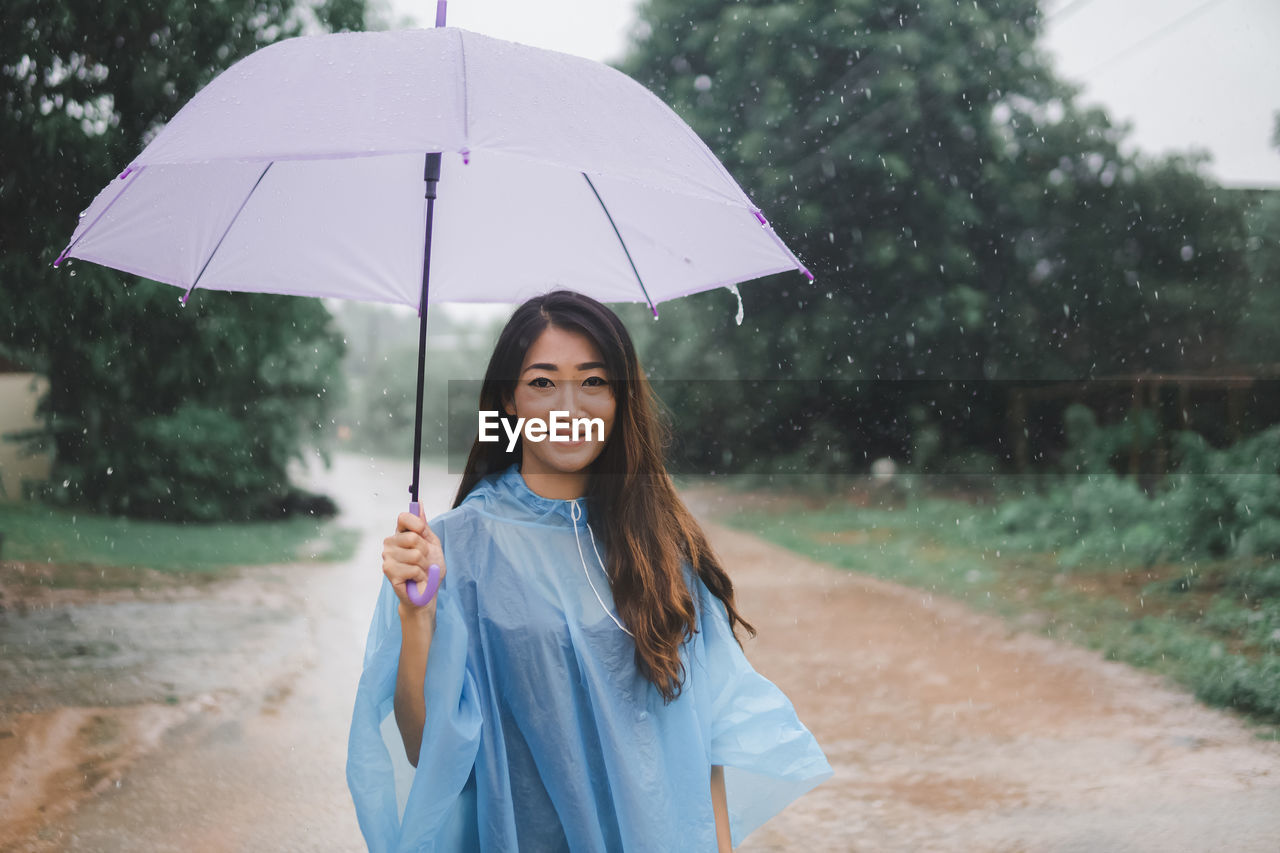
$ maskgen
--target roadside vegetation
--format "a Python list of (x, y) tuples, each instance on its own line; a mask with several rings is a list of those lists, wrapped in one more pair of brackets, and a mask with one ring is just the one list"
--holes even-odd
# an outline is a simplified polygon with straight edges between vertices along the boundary
[[(725, 520), (809, 557), (890, 580), (946, 594), (1052, 636), (1098, 649), (1108, 658), (1165, 673), (1210, 705), (1233, 708), (1264, 727), (1259, 735), (1274, 739), (1280, 732), (1280, 458), (1280, 429), (1273, 428), (1221, 451), (1206, 446), (1191, 434), (1181, 436), (1181, 465), (1150, 495), (1129, 479), (1108, 471), (1055, 475), (1028, 486), (1022, 478), (996, 477), (994, 487), (960, 496), (953, 488), (945, 498), (912, 475), (865, 481), (836, 495), (795, 494), (762, 504), (751, 502)], [(1075, 447), (1082, 471), (1102, 467), (1107, 461), (1084, 443)], [(1094, 450), (1105, 437), (1091, 432)]]
[(138, 587), (144, 579), (155, 580), (157, 574), (183, 581), (211, 580), (225, 575), (234, 567), (283, 563), (343, 560), (353, 554), (358, 532), (330, 521), (296, 516), (280, 521), (206, 524), (180, 524), (95, 515), (32, 503), (0, 505), (0, 533), (4, 533), (0, 554), (0, 582), (22, 586), (34, 585), (94, 590)]

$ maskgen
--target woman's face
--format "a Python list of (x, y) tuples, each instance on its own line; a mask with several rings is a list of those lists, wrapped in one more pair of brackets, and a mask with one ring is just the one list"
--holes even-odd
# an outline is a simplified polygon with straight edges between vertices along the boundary
[(598, 418), (604, 425), (602, 438), (596, 429), (581, 429), (577, 442), (531, 441), (526, 435), (522, 440), (522, 473), (575, 473), (583, 471), (600, 455), (611, 433), (616, 407), (611, 377), (606, 370), (602, 355), (588, 337), (576, 332), (548, 326), (526, 351), (513, 398), (505, 407), (507, 415), (525, 418), (537, 418), (551, 424), (551, 411), (568, 412), (568, 422), (581, 418)]

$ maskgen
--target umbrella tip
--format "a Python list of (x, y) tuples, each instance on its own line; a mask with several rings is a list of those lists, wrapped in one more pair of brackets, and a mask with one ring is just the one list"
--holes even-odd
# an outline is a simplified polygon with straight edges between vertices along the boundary
[(807, 267), (801, 266), (800, 271), (808, 280), (811, 284), (815, 281), (815, 277), (810, 271)]
[(659, 317), (657, 308), (651, 303), (650, 305), (653, 317), (656, 321)]
[(435, 27), (444, 27), (445, 25), (447, 9), (447, 0), (438, 0), (437, 5)]
[(128, 166), (118, 177), (119, 180), (122, 180), (128, 177), (134, 170), (133, 166)]
[(767, 221), (762, 212), (758, 210), (752, 211), (759, 222), (763, 227), (768, 225)]
[(53, 268), (58, 268), (62, 262), (66, 259), (68, 250), (63, 250), (58, 256), (53, 263)]

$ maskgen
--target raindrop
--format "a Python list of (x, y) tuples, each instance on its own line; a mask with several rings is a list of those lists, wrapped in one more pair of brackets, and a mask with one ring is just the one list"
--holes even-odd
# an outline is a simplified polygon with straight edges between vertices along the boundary
[(736, 283), (727, 287), (734, 295), (737, 301), (737, 312), (735, 318), (736, 325), (741, 325), (744, 317), (744, 309), (742, 299)]

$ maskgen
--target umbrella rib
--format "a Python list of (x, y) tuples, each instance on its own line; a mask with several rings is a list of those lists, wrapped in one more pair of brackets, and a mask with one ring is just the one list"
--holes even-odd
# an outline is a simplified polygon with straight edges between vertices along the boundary
[(623, 250), (655, 319), (658, 317), (658, 312), (645, 286), (627, 246), (612, 216), (591, 179), (584, 171), (582, 174), (591, 189), (607, 218)]
[(241, 213), (271, 167), (275, 162), (271, 160), (263, 170), (231, 219), (226, 228), (203, 265), (194, 282), (181, 299), (181, 304), (185, 306), (189, 297), (198, 284), (231, 229)]
[[(59, 255), (53, 265), (56, 269), (71, 252), (110, 210), (132, 185), (137, 182), (137, 177), (123, 187), (84, 230), (79, 236), (74, 238)], [(140, 174), (144, 167), (139, 167), (135, 169), (128, 169), (121, 175), (122, 179), (131, 173)]]
[(469, 120), (469, 102), (465, 43), (462, 30), (457, 30), (459, 49), (461, 74), (463, 133), (465, 149), (464, 156), (469, 154), (469, 137), (470, 133)]

